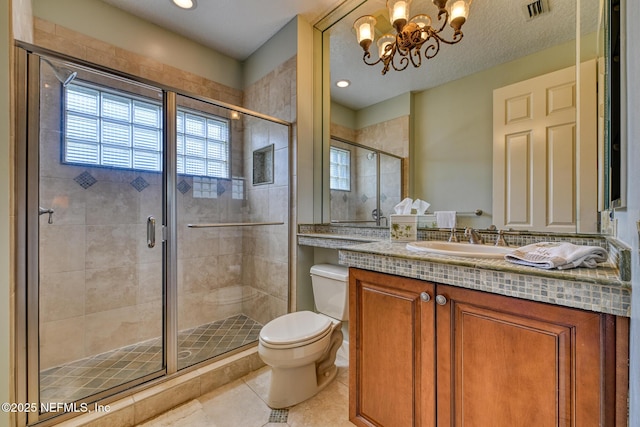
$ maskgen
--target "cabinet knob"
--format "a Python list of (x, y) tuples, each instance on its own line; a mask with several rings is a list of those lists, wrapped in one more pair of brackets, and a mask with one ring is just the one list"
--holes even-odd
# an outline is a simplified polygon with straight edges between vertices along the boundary
[(431, 299), (430, 295), (426, 292), (422, 292), (420, 295), (421, 300), (425, 302), (427, 302), (431, 300)]
[(436, 303), (439, 305), (445, 305), (447, 302), (447, 298), (443, 295), (437, 295), (436, 298)]

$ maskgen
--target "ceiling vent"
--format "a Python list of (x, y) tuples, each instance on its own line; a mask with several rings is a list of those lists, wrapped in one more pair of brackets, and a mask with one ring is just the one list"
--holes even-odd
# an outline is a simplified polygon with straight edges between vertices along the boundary
[(535, 1), (527, 3), (523, 6), (523, 10), (526, 18), (528, 21), (546, 14), (550, 12), (549, 4), (549, 0), (535, 0)]

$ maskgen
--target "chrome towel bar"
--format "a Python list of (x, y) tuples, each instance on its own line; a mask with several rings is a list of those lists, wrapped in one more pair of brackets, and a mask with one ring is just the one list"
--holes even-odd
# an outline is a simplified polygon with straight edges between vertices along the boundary
[(187, 228), (205, 228), (226, 227), (238, 227), (253, 226), (276, 225), (284, 225), (284, 222), (242, 222), (238, 223), (214, 223), (192, 224), (187, 224)]

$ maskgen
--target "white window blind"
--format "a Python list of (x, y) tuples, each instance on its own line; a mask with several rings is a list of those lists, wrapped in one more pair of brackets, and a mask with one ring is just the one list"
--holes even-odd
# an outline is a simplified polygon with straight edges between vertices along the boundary
[[(162, 106), (157, 102), (89, 84), (74, 83), (65, 87), (65, 129), (63, 159), (64, 163), (71, 163), (150, 171), (162, 171)], [(229, 125), (226, 119), (196, 111), (177, 109), (177, 172), (183, 174), (221, 178), (229, 178)]]
[(350, 151), (334, 147), (330, 147), (330, 190), (337, 190), (350, 191)]

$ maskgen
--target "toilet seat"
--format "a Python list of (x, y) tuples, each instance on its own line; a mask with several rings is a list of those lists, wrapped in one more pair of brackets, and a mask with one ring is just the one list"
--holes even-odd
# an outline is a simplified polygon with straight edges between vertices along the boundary
[(331, 332), (333, 322), (327, 317), (308, 311), (300, 311), (281, 316), (267, 323), (262, 329), (260, 333), (260, 340), (266, 347), (283, 349), (287, 348), (300, 347), (312, 343), (321, 339)]

